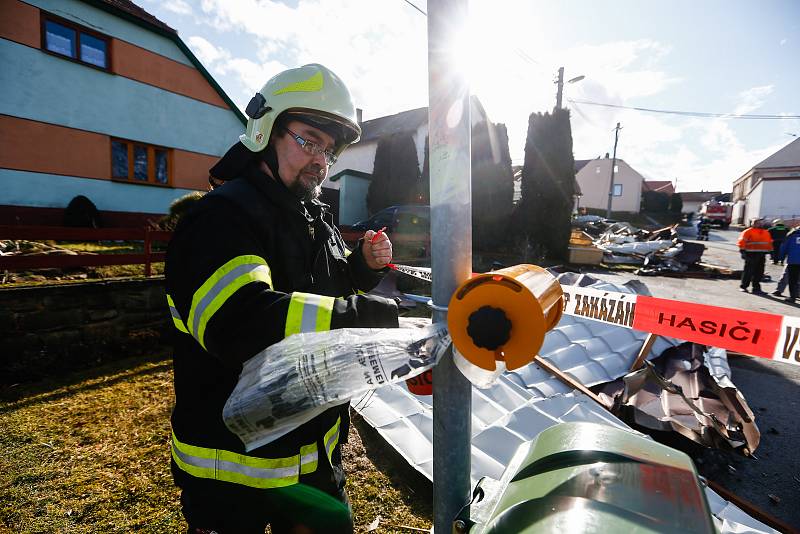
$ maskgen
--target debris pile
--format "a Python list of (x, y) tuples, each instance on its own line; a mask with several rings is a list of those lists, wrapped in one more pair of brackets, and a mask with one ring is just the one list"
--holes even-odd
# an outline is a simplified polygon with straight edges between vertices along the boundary
[[(33, 256), (78, 255), (75, 251), (41, 242), (24, 240), (0, 240), (0, 256)], [(25, 272), (12, 272), (0, 270), (0, 283), (29, 282), (40, 282), (51, 278), (56, 280), (67, 279), (86, 279), (87, 275), (84, 269), (71, 269), (68, 274), (64, 269), (41, 268)]]
[(706, 247), (701, 244), (683, 240), (678, 236), (677, 224), (650, 231), (637, 228), (629, 223), (613, 221), (597, 216), (586, 215), (575, 219), (578, 229), (573, 229), (570, 250), (582, 239), (582, 246), (591, 246), (602, 253), (602, 263), (607, 264), (641, 265), (635, 274), (642, 275), (658, 275), (688, 277), (734, 277), (740, 274), (723, 267), (702, 263), (701, 259)]
[(0, 256), (29, 255), (75, 255), (78, 254), (74, 251), (44, 243), (24, 240), (0, 240)]

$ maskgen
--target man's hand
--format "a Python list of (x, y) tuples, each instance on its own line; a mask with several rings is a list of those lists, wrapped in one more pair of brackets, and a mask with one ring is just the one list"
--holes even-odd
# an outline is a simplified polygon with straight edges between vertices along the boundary
[(366, 263), (368, 267), (374, 270), (378, 270), (384, 268), (392, 259), (392, 245), (387, 235), (383, 232), (376, 232), (372, 230), (367, 230), (364, 235), (361, 249)]

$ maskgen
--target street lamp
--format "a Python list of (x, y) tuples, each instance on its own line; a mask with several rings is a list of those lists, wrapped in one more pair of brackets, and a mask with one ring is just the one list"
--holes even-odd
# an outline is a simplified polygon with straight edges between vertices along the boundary
[[(561, 109), (562, 105), (562, 97), (564, 81), (564, 67), (560, 67), (558, 70), (558, 76), (556, 81), (557, 87), (557, 100), (556, 109)], [(571, 79), (566, 82), (569, 83), (575, 83), (584, 79), (585, 78), (584, 74)]]

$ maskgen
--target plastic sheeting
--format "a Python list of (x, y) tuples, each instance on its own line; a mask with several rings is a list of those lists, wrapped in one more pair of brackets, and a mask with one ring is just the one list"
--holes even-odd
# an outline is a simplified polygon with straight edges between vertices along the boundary
[(344, 329), (293, 335), (259, 353), (245, 362), (237, 384), (225, 405), (223, 415), (226, 426), (240, 438), (248, 451), (273, 441), (328, 409), (346, 403), (353, 397), (362, 395), (367, 391), (416, 376), (431, 368), (451, 343), (444, 323), (419, 328), (377, 329)]

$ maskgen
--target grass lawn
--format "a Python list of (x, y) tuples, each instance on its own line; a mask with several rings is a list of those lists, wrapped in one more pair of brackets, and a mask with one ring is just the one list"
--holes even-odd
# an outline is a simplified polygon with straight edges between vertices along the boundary
[[(173, 399), (171, 360), (167, 357), (129, 359), (45, 382), (8, 387), (0, 392), (0, 505), (0, 532), (52, 532), (97, 533), (138, 531), (158, 533), (186, 531), (186, 526), (179, 509), (178, 492), (172, 483), (169, 467), (169, 416)], [(347, 486), (357, 531), (362, 531), (380, 515), (380, 532), (412, 532), (401, 525), (427, 529), (432, 525), (432, 490), (429, 483), (406, 464), (356, 415), (343, 455), (349, 477)]]

